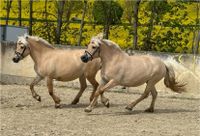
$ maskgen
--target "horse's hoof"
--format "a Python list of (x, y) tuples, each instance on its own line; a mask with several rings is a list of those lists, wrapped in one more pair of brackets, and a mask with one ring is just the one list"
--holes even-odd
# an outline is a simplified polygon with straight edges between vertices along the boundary
[(144, 111), (146, 112), (153, 113), (154, 111), (154, 109), (153, 108), (149, 108)]
[(38, 94), (35, 98), (37, 101), (41, 102), (41, 98)]
[(55, 104), (55, 108), (57, 109), (61, 108), (61, 105), (59, 104)]
[(110, 107), (110, 104), (108, 100), (104, 105), (108, 108)]
[(87, 108), (86, 107), (84, 111), (88, 113), (92, 111), (92, 108), (88, 107)]
[(107, 99), (105, 99), (102, 101), (101, 101), (104, 105), (105, 106), (108, 108), (110, 107), (109, 100), (110, 99), (105, 98)]
[(132, 111), (132, 108), (128, 106), (125, 107), (125, 109), (129, 110), (127, 111)]

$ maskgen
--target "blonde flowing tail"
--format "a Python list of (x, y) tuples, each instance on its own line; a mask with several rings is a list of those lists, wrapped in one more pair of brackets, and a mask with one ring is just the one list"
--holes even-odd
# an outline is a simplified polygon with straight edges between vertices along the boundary
[(175, 73), (172, 67), (170, 67), (166, 66), (166, 74), (164, 80), (164, 82), (165, 86), (169, 88), (173, 91), (178, 93), (185, 92), (185, 87), (186, 83), (181, 83), (176, 81), (175, 77)]

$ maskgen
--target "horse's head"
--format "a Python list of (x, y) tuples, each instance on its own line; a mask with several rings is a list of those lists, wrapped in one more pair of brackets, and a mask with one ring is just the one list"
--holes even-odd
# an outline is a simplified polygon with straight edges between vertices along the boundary
[(101, 40), (102, 42), (102, 36), (95, 36), (97, 37), (93, 37), (90, 42), (87, 49), (85, 51), (84, 55), (81, 56), (81, 60), (85, 63), (89, 62), (87, 61), (92, 61), (93, 58), (95, 58), (99, 57), (100, 51), (100, 47), (102, 43)]
[(28, 42), (27, 43), (28, 36), (20, 36), (22, 37), (18, 37), (17, 46), (15, 52), (15, 54), (12, 60), (13, 60), (13, 62), (17, 63), (28, 55), (30, 54), (30, 50)]

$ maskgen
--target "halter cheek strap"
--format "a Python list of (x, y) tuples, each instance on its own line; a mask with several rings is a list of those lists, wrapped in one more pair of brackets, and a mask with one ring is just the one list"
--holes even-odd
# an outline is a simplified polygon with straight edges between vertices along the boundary
[(97, 49), (92, 53), (92, 57), (98, 50), (100, 53), (99, 47), (95, 48)]
[(23, 57), (23, 55), (27, 47), (28, 46), (24, 46), (24, 48), (22, 52), (22, 53), (15, 51), (15, 54), (20, 57), (21, 60)]

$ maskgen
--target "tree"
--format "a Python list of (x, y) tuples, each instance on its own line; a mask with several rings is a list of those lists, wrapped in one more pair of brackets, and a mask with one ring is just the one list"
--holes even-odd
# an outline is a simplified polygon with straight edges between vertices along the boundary
[(133, 24), (133, 20), (134, 16), (133, 15), (136, 1), (126, 0), (125, 0), (123, 4), (124, 6), (123, 7), (124, 11), (123, 15), (124, 13), (123, 17), (126, 18), (124, 19), (128, 21), (130, 25)]
[(66, 21), (68, 22), (67, 25), (68, 26), (70, 22), (69, 22), (71, 15), (72, 9), (74, 6), (74, 2), (73, 1), (69, 1), (68, 4), (68, 6), (66, 14)]
[(152, 0), (154, 1), (149, 1), (148, 5), (146, 10), (151, 12), (150, 13), (149, 15), (147, 12), (145, 13), (150, 16), (148, 17), (150, 18), (148, 22), (147, 27), (148, 28), (146, 32), (145, 31), (146, 38), (144, 40), (144, 49), (147, 50), (153, 50), (154, 46), (153, 48), (154, 41), (152, 39), (152, 34), (154, 27), (154, 25), (159, 23), (162, 19), (162, 18), (165, 14), (166, 13), (170, 10), (171, 6), (168, 4), (167, 0), (160, 1)]
[(84, 9), (83, 10), (81, 23), (80, 30), (79, 38), (78, 45), (80, 46), (82, 38), (82, 33), (84, 24), (84, 20), (87, 7), (87, 2), (88, 1), (84, 0)]
[(137, 33), (138, 25), (138, 13), (139, 7), (141, 0), (136, 0), (134, 7), (134, 15), (133, 13), (134, 18), (133, 29), (133, 35), (134, 33), (133, 38), (134, 36), (133, 45), (134, 49), (135, 49), (139, 48), (137, 47), (138, 39), (138, 31)]
[(8, 23), (10, 12), (12, 1), (13, 0), (7, 0), (6, 3), (7, 7), (6, 8), (7, 13), (6, 11), (6, 25), (8, 25)]
[[(193, 37), (194, 41), (192, 47), (192, 53), (197, 54), (199, 53), (199, 49), (200, 35), (200, 29), (197, 29), (197, 31), (194, 31), (194, 39)], [(198, 26), (200, 22), (199, 15), (200, 6), (199, 8), (200, 4), (198, 2), (196, 6), (197, 11), (196, 16), (196, 26)]]
[(111, 21), (111, 7), (112, 1), (109, 1), (107, 12), (106, 11), (105, 9), (105, 21), (104, 32), (104, 36), (107, 40), (109, 37), (109, 32)]
[[(45, 5), (44, 6), (45, 12), (44, 10), (45, 18), (45, 29), (49, 29), (48, 15), (47, 9), (48, 1), (49, 0), (45, 0)], [(48, 41), (50, 42), (51, 40), (50, 36), (51, 37), (50, 35), (50, 31), (46, 30), (47, 32)]]
[(29, 20), (30, 18), (29, 23), (29, 34), (32, 35), (32, 28), (33, 14), (33, 0), (30, 0), (29, 14)]
[(114, 25), (120, 23), (120, 19), (121, 19), (123, 13), (123, 9), (122, 8), (117, 2), (110, 0), (108, 1), (96, 1), (94, 2), (93, 11), (94, 20), (96, 23), (97, 24), (102, 24), (104, 27), (104, 38), (108, 39), (109, 29), (110, 29), (110, 25)]
[(55, 38), (57, 38), (55, 40), (57, 44), (60, 44), (61, 31), (62, 23), (62, 18), (64, 10), (65, 1), (64, 0), (60, 1), (58, 1), (60, 0), (56, 1), (57, 9), (57, 21), (56, 34)]
[(21, 26), (22, 25), (21, 20), (21, 10), (22, 12), (21, 5), (21, 0), (18, 0), (18, 14), (19, 26)]

